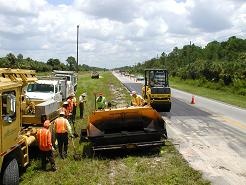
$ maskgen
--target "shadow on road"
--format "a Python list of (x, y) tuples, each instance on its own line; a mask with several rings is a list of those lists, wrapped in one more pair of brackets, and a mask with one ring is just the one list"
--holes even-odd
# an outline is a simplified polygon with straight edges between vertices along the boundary
[(179, 100), (175, 98), (172, 98), (172, 105), (171, 112), (167, 113), (163, 112), (159, 113), (163, 116), (170, 118), (173, 116), (180, 116), (197, 117), (195, 116), (203, 117), (207, 117), (211, 116), (211, 114), (202, 110), (198, 109), (195, 104), (193, 105), (187, 103)]

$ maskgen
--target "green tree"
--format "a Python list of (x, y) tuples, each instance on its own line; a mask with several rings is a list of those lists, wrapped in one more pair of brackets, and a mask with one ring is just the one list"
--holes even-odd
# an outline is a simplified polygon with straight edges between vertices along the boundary
[(55, 59), (51, 58), (49, 60), (48, 58), (47, 64), (51, 66), (53, 70), (59, 70), (63, 67), (61, 67), (61, 63), (59, 59)]
[(18, 60), (23, 60), (23, 55), (22, 54), (18, 54), (17, 57)]
[(16, 68), (17, 66), (16, 60), (17, 62), (17, 60), (14, 54), (10, 53), (6, 55), (7, 61), (9, 62), (9, 66), (8, 67), (12, 68)]
[(72, 71), (76, 71), (77, 64), (75, 58), (73, 56), (69, 56), (66, 61), (67, 61), (67, 65), (69, 70)]

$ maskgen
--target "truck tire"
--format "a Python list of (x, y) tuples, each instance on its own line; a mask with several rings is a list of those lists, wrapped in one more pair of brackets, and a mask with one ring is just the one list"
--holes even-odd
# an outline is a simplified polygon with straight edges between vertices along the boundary
[(2, 184), (5, 185), (18, 185), (19, 183), (19, 169), (18, 164), (16, 159), (15, 158), (11, 160), (5, 167), (3, 171), (2, 178)]
[(94, 156), (94, 152), (92, 148), (92, 145), (87, 143), (88, 144), (84, 145), (83, 152), (82, 156), (86, 158), (92, 158)]
[(167, 106), (167, 110), (164, 112), (170, 112), (171, 110), (171, 103)]

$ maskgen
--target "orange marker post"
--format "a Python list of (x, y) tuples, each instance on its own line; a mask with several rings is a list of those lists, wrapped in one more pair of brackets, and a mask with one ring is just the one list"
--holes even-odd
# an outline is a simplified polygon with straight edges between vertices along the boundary
[(195, 104), (195, 98), (193, 94), (192, 97), (191, 104)]

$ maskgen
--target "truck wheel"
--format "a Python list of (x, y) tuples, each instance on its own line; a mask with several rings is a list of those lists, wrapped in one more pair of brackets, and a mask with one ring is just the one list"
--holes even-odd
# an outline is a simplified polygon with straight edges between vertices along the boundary
[(94, 152), (92, 148), (92, 145), (90, 144), (86, 144), (85, 146), (84, 144), (83, 152), (82, 156), (85, 157), (91, 158), (94, 157)]
[(170, 112), (171, 108), (171, 104), (167, 105), (167, 106), (164, 112)]
[(3, 172), (2, 181), (3, 185), (18, 185), (19, 183), (19, 169), (18, 164), (16, 159), (15, 158), (11, 160), (4, 169)]

